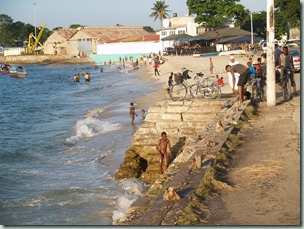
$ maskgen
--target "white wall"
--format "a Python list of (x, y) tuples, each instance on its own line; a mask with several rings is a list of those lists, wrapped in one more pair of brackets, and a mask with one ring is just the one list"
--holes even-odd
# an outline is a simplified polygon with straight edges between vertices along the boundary
[(26, 49), (23, 47), (11, 47), (13, 48), (8, 48), (4, 50), (4, 56), (20, 55), (23, 53), (25, 53)]
[(121, 43), (110, 43), (97, 45), (97, 54), (127, 54), (146, 53), (158, 53), (159, 51), (163, 52), (162, 42), (123, 42)]

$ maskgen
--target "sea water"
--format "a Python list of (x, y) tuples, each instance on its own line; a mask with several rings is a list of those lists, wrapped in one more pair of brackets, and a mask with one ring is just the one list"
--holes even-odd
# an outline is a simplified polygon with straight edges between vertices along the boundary
[[(150, 92), (153, 83), (140, 83), (135, 75), (125, 70), (120, 70), (115, 66), (103, 66), (103, 72), (90, 66), (51, 66), (27, 65), (26, 69), (28, 74), (27, 78), (19, 79), (11, 78), (7, 75), (0, 75), (0, 225), (110, 225), (123, 216), (130, 205), (141, 194), (145, 187), (138, 180), (129, 180), (115, 181), (114, 176), (124, 158), (124, 152), (129, 148), (132, 136), (138, 127), (138, 117), (135, 126), (130, 125), (129, 106), (131, 101)], [(83, 75), (80, 83), (73, 82), (74, 73), (81, 73), (82, 69), (91, 74), (91, 83), (85, 83)], [(137, 107), (138, 115), (141, 109)]]

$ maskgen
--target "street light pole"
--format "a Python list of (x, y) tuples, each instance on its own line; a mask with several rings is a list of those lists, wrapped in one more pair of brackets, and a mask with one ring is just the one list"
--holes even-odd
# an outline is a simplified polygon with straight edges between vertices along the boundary
[(251, 24), (251, 44), (253, 48), (253, 24), (252, 13), (250, 14)]
[(35, 10), (37, 3), (34, 2), (33, 4), (34, 6), (34, 19), (35, 33), (35, 38), (36, 36), (36, 10)]

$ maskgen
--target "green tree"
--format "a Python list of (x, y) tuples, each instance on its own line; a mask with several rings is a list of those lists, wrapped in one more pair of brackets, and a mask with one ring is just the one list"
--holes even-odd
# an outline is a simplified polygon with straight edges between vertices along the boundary
[(54, 27), (52, 31), (54, 31), (59, 30), (64, 28), (62, 27), (55, 27), (55, 29)]
[(280, 35), (287, 33), (288, 35), (291, 28), (299, 28), (300, 26), (300, 21), (301, 5), (299, 0), (275, 0), (275, 23), (276, 37), (280, 38)]
[(155, 22), (158, 18), (159, 19), (161, 24), (161, 29), (162, 27), (162, 22), (165, 18), (169, 17), (169, 16), (168, 12), (171, 11), (167, 9), (169, 6), (165, 4), (165, 1), (156, 1), (156, 3), (154, 3), (154, 7), (150, 9), (153, 11), (150, 15), (150, 17), (153, 17)]
[[(266, 11), (262, 11), (259, 13), (254, 13), (252, 14), (253, 28), (253, 32), (257, 34), (257, 36), (261, 37), (266, 38), (266, 32), (267, 26), (266, 21), (267, 23), (266, 15)], [(249, 14), (241, 25), (240, 28), (248, 31), (251, 31), (251, 23), (250, 14)]]
[(245, 9), (242, 7), (241, 6), (242, 10), (240, 10), (235, 13), (234, 22), (235, 27), (240, 28), (245, 22), (246, 24), (246, 22), (250, 16), (250, 11), (247, 9)]
[(200, 24), (204, 22), (206, 27), (218, 27), (222, 26), (225, 20), (230, 20), (235, 17), (241, 22), (245, 13), (244, 10), (245, 10), (243, 5), (236, 3), (240, 0), (187, 0), (187, 4), (189, 11), (189, 15), (194, 14), (196, 15), (195, 22)]
[[(15, 46), (16, 41), (27, 41), (30, 33), (35, 31), (35, 27), (34, 26), (30, 24), (26, 24), (20, 21), (14, 22), (12, 18), (7, 15), (1, 14), (0, 15), (0, 43), (2, 43), (6, 46)], [(50, 31), (46, 28), (45, 28), (41, 38), (40, 41), (42, 43), (45, 41), (50, 34)]]
[(73, 24), (68, 27), (72, 29), (77, 29), (79, 27), (83, 27), (83, 25), (77, 24)]
[(4, 44), (6, 46), (12, 45), (10, 44), (14, 42), (10, 41), (12, 40), (12, 36), (11, 32), (10, 27), (13, 22), (13, 19), (7, 15), (4, 14), (0, 14), (0, 43)]
[(144, 26), (143, 29), (150, 33), (154, 33), (155, 31), (152, 27), (148, 26)]

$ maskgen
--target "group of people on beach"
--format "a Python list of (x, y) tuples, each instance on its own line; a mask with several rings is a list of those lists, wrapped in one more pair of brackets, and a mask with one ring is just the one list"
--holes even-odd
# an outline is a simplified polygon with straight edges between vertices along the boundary
[[(253, 61), (251, 57), (245, 66), (241, 64), (235, 60), (234, 56), (230, 56), (230, 62), (225, 68), (228, 74), (229, 83), (232, 89), (232, 93), (238, 93), (238, 97), (237, 101), (242, 103), (244, 99), (244, 89), (246, 84), (249, 84), (252, 79), (256, 77), (266, 77), (266, 71), (267, 67), (266, 62), (266, 55), (262, 55), (264, 62), (261, 57), (257, 58), (257, 64), (253, 65)], [(282, 84), (283, 77), (287, 69), (292, 69), (290, 76), (291, 84), (294, 90), (294, 96), (298, 96), (296, 89), (296, 85), (293, 72), (295, 68), (294, 69), (293, 59), (292, 55), (288, 51), (288, 46), (283, 47), (283, 51), (278, 50), (276, 45), (275, 50), (275, 63), (277, 71), (281, 71), (279, 74), (279, 82), (281, 86)], [(260, 86), (258, 81), (258, 89)]]
[[(246, 65), (241, 64), (237, 61), (233, 55), (229, 58), (230, 62), (224, 67), (228, 75), (228, 82), (232, 90), (233, 95), (238, 93), (237, 102), (242, 103), (244, 99), (244, 88), (253, 78), (258, 77), (266, 77), (266, 55), (257, 58), (257, 63), (253, 64), (253, 59), (251, 58), (247, 61)], [(156, 146), (157, 152), (159, 153), (160, 173), (161, 175), (165, 172), (169, 165), (169, 158), (172, 158), (172, 150), (170, 141), (167, 136), (167, 132), (161, 132), (161, 139), (158, 140), (158, 144)], [(281, 69), (282, 73), (281, 74), (280, 79), (282, 79), (285, 69), (294, 69), (293, 60), (291, 54), (288, 53), (288, 47), (283, 47), (282, 53), (276, 52), (275, 62), (277, 67)], [(173, 79), (178, 73), (171, 72), (168, 81), (168, 86), (165, 90), (168, 92), (173, 89), (174, 84)], [(134, 120), (136, 115), (134, 104), (130, 102), (130, 116), (132, 125), (134, 125)], [(224, 82), (223, 77), (220, 77), (217, 73), (216, 78), (219, 86), (223, 86)], [(291, 77), (292, 86), (294, 87), (294, 96), (298, 95), (296, 91), (296, 86), (293, 74), (289, 77)], [(213, 74), (214, 64), (213, 66), (212, 58), (209, 58), (209, 69), (211, 74)], [(144, 121), (147, 113), (144, 109), (141, 110), (142, 116), (140, 122)], [(158, 73), (155, 69), (155, 75)]]

